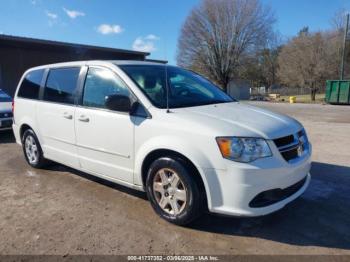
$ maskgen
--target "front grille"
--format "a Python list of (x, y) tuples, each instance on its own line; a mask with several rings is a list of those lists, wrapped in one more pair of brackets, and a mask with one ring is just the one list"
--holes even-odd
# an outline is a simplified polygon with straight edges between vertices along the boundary
[(294, 194), (302, 188), (306, 181), (307, 177), (305, 177), (305, 178), (294, 184), (284, 189), (282, 189), (278, 188), (265, 191), (258, 194), (258, 195), (254, 197), (252, 201), (250, 201), (249, 206), (253, 208), (265, 207), (286, 199)]
[(294, 136), (293, 135), (289, 135), (289, 136), (282, 137), (274, 140), (275, 143), (277, 147), (285, 146), (289, 144), (293, 143), (294, 139)]
[(13, 122), (11, 121), (13, 120), (5, 120), (1, 121), (0, 129), (1, 128), (6, 128), (11, 127)]
[(287, 162), (297, 158), (301, 156), (305, 150), (307, 150), (308, 146), (308, 142), (306, 134), (304, 130), (300, 130), (300, 131), (295, 134), (294, 134), (279, 138), (273, 140), (275, 144), (279, 150), (282, 156)]
[(281, 152), (282, 155), (285, 160), (288, 161), (294, 159), (298, 157), (298, 147), (300, 146), (298, 146), (296, 147), (284, 152)]
[(0, 118), (9, 118), (13, 117), (13, 116), (12, 112), (1, 112), (0, 114)]

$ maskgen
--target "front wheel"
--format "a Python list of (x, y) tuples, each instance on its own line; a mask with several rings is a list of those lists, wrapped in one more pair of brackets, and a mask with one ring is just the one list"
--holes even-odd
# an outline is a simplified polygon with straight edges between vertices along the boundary
[(172, 223), (179, 225), (186, 225), (201, 215), (203, 208), (203, 199), (197, 183), (193, 176), (198, 175), (193, 173), (182, 159), (176, 159), (165, 157), (156, 160), (152, 163), (149, 169), (146, 184), (147, 194), (153, 208), (159, 216)]

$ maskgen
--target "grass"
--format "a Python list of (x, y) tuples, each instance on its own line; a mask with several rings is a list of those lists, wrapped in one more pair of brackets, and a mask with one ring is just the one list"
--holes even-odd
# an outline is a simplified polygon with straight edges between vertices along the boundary
[[(311, 101), (311, 97), (310, 94), (306, 94), (308, 95), (295, 95), (296, 99), (296, 103), (320, 103), (324, 102), (325, 96), (325, 94), (316, 94), (316, 99), (315, 101)], [(283, 101), (283, 98), (285, 102), (289, 102), (289, 97), (291, 96), (282, 96), (276, 101)]]

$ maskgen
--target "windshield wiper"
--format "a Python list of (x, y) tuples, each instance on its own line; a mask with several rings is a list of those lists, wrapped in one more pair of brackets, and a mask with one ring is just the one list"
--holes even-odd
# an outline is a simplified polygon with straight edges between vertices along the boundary
[(171, 105), (170, 108), (179, 108), (192, 107), (208, 105), (215, 104), (225, 103), (236, 102), (234, 101), (228, 101), (218, 100), (215, 100), (211, 101), (202, 102), (194, 103), (183, 104), (175, 105)]

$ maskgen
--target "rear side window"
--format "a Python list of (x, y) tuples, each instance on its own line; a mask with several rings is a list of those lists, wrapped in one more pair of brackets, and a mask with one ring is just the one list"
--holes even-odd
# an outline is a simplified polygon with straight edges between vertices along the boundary
[(22, 82), (19, 90), (17, 96), (19, 97), (33, 99), (38, 99), (40, 87), (44, 72), (44, 70), (36, 70), (29, 72), (25, 77)]
[(78, 77), (79, 77), (80, 67), (76, 67), (72, 68), (67, 68), (51, 69), (48, 76), (46, 83), (44, 94), (44, 101), (50, 101), (59, 103), (70, 104), (74, 104), (75, 94), (76, 93)]

